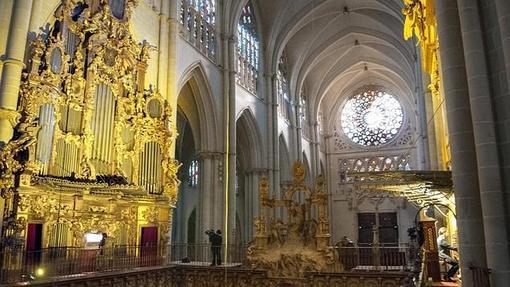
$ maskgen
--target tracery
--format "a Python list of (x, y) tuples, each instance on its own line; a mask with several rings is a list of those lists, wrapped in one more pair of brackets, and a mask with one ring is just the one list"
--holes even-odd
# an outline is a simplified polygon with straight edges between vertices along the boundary
[(404, 116), (402, 107), (398, 100), (392, 95), (384, 91), (372, 90), (368, 90), (355, 95), (348, 99), (343, 108), (341, 115), (341, 126), (346, 136), (355, 143), (365, 146), (378, 146), (386, 144), (396, 137), (402, 126)]
[(254, 11), (250, 0), (243, 9), (237, 28), (238, 29), (237, 62), (238, 66), (237, 83), (254, 93), (257, 91), (257, 83), (259, 68), (259, 59), (260, 55), (259, 46), (259, 38), (257, 32), (255, 18), (253, 13)]

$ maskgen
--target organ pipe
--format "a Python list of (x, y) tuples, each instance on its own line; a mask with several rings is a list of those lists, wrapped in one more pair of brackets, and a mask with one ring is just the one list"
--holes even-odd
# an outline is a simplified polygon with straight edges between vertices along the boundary
[(113, 164), (112, 150), (113, 148), (113, 133), (115, 109), (115, 98), (110, 88), (106, 84), (101, 84), (96, 87), (95, 102), (95, 107), (92, 122), (92, 129), (94, 137), (92, 156), (92, 160), (98, 174), (108, 174), (111, 172), (110, 168)]
[(140, 155), (139, 181), (139, 185), (143, 186), (151, 193), (156, 193), (156, 194), (161, 192), (161, 182), (162, 172), (161, 168), (162, 154), (161, 148), (159, 143), (151, 142), (145, 144), (144, 151)]

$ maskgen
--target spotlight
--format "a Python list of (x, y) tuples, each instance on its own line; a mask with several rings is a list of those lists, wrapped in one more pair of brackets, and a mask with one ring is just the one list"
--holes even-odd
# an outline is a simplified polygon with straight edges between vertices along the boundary
[(37, 278), (41, 277), (45, 275), (45, 269), (41, 267), (40, 267), (35, 270), (35, 274), (37, 277)]

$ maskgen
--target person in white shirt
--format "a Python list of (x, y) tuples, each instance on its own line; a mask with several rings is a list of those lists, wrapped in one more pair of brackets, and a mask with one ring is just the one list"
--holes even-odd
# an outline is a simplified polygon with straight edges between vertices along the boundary
[(441, 227), (438, 231), (437, 241), (439, 257), (451, 266), (446, 275), (445, 278), (446, 281), (453, 281), (453, 277), (459, 269), (459, 265), (458, 261), (450, 256), (450, 250), (457, 251), (457, 248), (452, 247), (449, 243), (447, 239), (447, 231), (446, 227)]

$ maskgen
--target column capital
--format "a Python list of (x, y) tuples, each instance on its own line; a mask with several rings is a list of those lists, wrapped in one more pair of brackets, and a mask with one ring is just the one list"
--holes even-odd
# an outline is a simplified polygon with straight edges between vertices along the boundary
[(246, 170), (246, 174), (251, 175), (267, 175), (269, 173), (269, 169), (265, 168), (254, 168)]
[(0, 120), (8, 120), (13, 128), (16, 126), (20, 117), (20, 115), (17, 111), (4, 108), (1, 108), (0, 106)]
[(2, 60), (2, 64), (5, 65), (11, 64), (12, 65), (21, 67), (22, 69), (26, 67), (24, 62), (18, 59), (11, 58), (7, 58), (7, 59)]
[(201, 151), (197, 153), (197, 158), (202, 159), (220, 159), (222, 158), (224, 154), (223, 152), (209, 151)]

